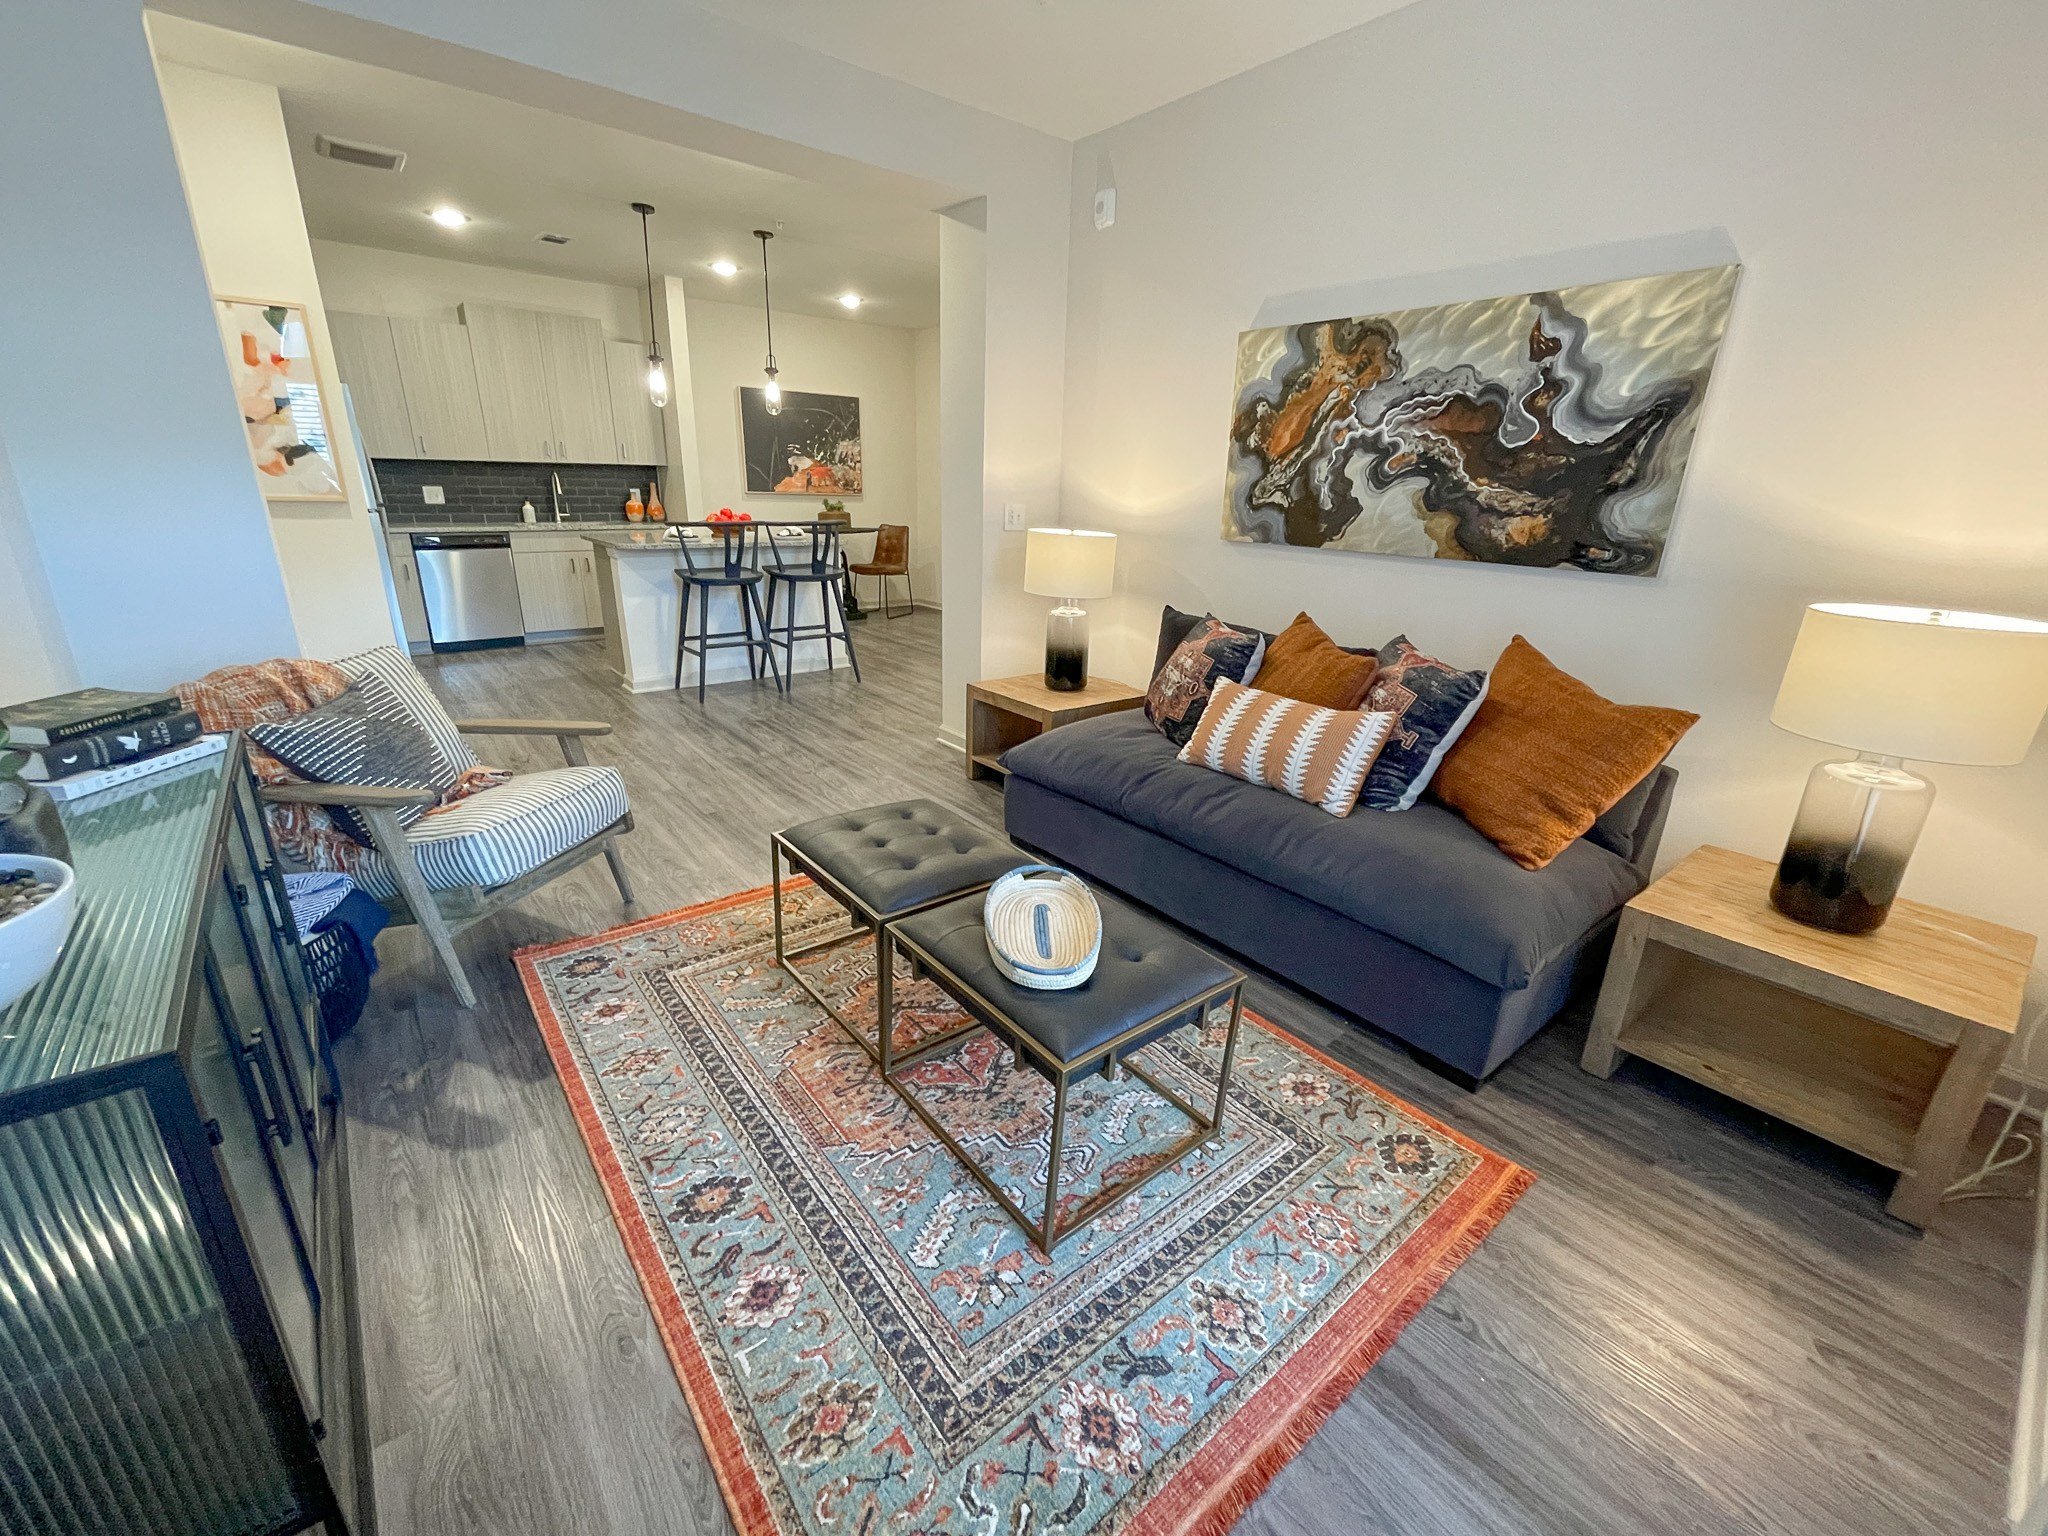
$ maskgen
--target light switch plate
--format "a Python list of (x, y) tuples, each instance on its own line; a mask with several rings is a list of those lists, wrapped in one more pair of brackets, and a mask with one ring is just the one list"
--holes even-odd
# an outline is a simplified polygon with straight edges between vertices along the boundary
[(1025, 531), (1026, 506), (1020, 503), (1006, 503), (1004, 509), (1004, 531)]
[(445, 499), (444, 488), (438, 485), (427, 485), (423, 487), (423, 502), (428, 505), (445, 505)]
[(1117, 194), (1114, 186), (1096, 191), (1093, 203), (1093, 213), (1094, 225), (1097, 230), (1106, 230), (1115, 224), (1117, 209)]

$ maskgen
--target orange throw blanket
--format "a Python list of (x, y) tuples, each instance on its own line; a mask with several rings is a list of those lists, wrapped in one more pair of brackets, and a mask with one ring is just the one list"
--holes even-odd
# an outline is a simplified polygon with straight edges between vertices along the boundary
[[(221, 667), (194, 682), (177, 684), (174, 691), (186, 707), (197, 713), (205, 732), (243, 731), (317, 708), (340, 696), (351, 685), (346, 675), (329, 663), (304, 659), (275, 659), (251, 665)], [(327, 811), (319, 806), (266, 803), (263, 811), (272, 839), (287, 862), (302, 870), (354, 873), (365, 849), (339, 828)], [(508, 771), (476, 766), (465, 771), (425, 814), (432, 815), (482, 790), (507, 781)], [(243, 744), (259, 786), (307, 782), (246, 736)]]

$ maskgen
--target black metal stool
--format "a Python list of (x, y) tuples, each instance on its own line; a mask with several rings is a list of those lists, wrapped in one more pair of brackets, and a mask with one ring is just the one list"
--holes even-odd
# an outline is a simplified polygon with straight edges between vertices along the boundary
[[(762, 571), (748, 562), (749, 549), (758, 549), (758, 530), (740, 525), (710, 525), (719, 535), (721, 548), (718, 554), (694, 549), (685, 529), (679, 529), (679, 545), (685, 565), (675, 573), (681, 592), (674, 686), (680, 690), (684, 656), (691, 655), (698, 659), (698, 700), (705, 700), (709, 651), (745, 646), (751, 675), (758, 682), (764, 657), (779, 692), (786, 686), (774, 660), (768, 637), (768, 616), (761, 604)], [(713, 590), (733, 589), (738, 600), (743, 629), (713, 632), (710, 628), (709, 605)], [(688, 632), (692, 594), (698, 598), (699, 622), (694, 649)]]
[[(822, 640), (826, 647), (828, 671), (833, 665), (833, 640), (844, 641), (856, 681), (860, 680), (858, 660), (847, 626), (841, 588), (844, 575), (840, 553), (840, 528), (832, 522), (812, 523), (803, 563), (792, 563), (771, 537), (768, 544), (775, 558), (768, 566), (767, 624), (769, 644), (783, 646), (787, 686), (793, 686), (795, 643)], [(798, 595), (807, 585), (819, 591), (822, 611), (820, 622), (800, 625), (795, 620)], [(786, 595), (787, 603), (781, 634), (776, 634), (775, 618), (778, 590)]]

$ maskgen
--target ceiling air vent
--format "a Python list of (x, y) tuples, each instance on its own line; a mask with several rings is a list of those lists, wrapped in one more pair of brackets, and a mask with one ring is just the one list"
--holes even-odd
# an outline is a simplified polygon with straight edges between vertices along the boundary
[(406, 159), (405, 152), (366, 143), (337, 139), (316, 132), (313, 142), (315, 154), (341, 162), (384, 171), (401, 172)]
[(561, 234), (544, 232), (536, 236), (537, 242), (558, 246), (562, 246), (571, 242), (571, 237)]

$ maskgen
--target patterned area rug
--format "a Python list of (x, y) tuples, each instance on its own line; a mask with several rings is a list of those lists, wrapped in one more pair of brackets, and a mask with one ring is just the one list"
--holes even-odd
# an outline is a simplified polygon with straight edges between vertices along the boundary
[[(516, 956), (530, 999), (742, 1536), (782, 1533), (1220, 1533), (1227, 1529), (1527, 1186), (1530, 1176), (1246, 1012), (1224, 1134), (1110, 1209), (1046, 1262), (879, 1077), (868, 1059), (772, 961), (769, 899), (758, 890)], [(1012, 1189), (1043, 1191), (1051, 1088), (981, 1031), (912, 1068), (925, 1101)], [(1071, 1091), (1064, 1165), (1077, 1196), (1136, 1167), (1187, 1129), (1185, 1117), (1131, 1075)], [(1197, 1103), (1213, 1081), (1224, 1033), (1221, 1011), (1203, 1030), (1182, 1030), (1138, 1059)], [(873, 1016), (872, 945), (863, 941), (803, 962), (825, 993)], [(837, 906), (803, 887), (789, 904), (792, 948), (847, 926)], [(898, 993), (928, 1031), (957, 1017), (940, 994), (902, 976)]]

